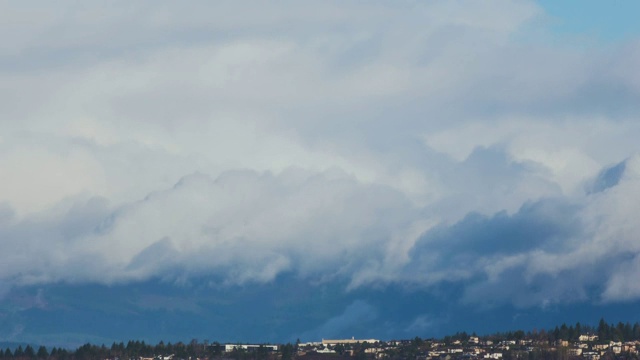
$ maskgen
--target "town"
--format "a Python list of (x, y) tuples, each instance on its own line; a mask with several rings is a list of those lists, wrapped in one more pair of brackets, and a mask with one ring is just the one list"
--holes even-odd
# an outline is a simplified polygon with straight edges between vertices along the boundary
[(322, 340), (321, 342), (299, 343), (297, 355), (303, 357), (311, 354), (314, 359), (319, 358), (314, 354), (329, 354), (355, 356), (359, 358), (436, 360), (471, 359), (585, 359), (592, 360), (626, 358), (638, 358), (638, 350), (640, 350), (640, 341), (599, 341), (599, 336), (590, 334), (582, 334), (574, 341), (559, 339), (555, 341), (525, 337), (515, 340), (511, 335), (509, 338), (497, 336), (488, 337), (470, 336), (463, 334), (439, 340), (433, 339), (424, 340), (417, 337), (411, 340), (380, 341), (371, 339), (363, 340), (350, 339), (346, 340)]
[(367, 359), (414, 360), (495, 359), (509, 360), (514, 359), (536, 360), (549, 359), (565, 360), (570, 359), (604, 360), (613, 359), (640, 359), (640, 324), (620, 323), (616, 325), (606, 323), (603, 318), (597, 327), (585, 326), (578, 323), (568, 326), (564, 324), (553, 329), (527, 332), (520, 330), (481, 336), (463, 332), (437, 339), (423, 339), (419, 337), (405, 340), (351, 339), (324, 339), (314, 342), (302, 342), (298, 340), (293, 343), (271, 344), (226, 343), (192, 340), (188, 343), (178, 342), (174, 344), (161, 342), (155, 345), (147, 344), (143, 341), (130, 341), (126, 344), (114, 342), (111, 346), (86, 344), (75, 349), (38, 347), (28, 345), (0, 351), (0, 360), (94, 360), (207, 360), (211, 359), (230, 360), (363, 360)]

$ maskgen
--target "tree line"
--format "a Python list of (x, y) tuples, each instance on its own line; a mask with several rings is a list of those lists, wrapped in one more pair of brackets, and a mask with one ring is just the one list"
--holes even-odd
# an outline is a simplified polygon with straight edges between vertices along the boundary
[[(206, 341), (202, 343), (195, 339), (188, 343), (178, 342), (174, 344), (161, 341), (154, 345), (148, 344), (143, 341), (128, 341), (126, 345), (122, 342), (118, 343), (114, 342), (110, 347), (104, 345), (85, 344), (74, 350), (54, 347), (49, 351), (46, 347), (40, 346), (36, 352), (30, 344), (25, 347), (19, 346), (12, 352), (8, 347), (5, 351), (0, 350), (0, 360), (82, 360), (105, 359), (118, 359), (157, 358), (173, 355), (174, 359), (219, 358), (223, 356), (224, 346), (217, 342), (210, 343)], [(265, 348), (259, 347), (254, 352), (241, 349), (236, 349), (230, 353), (225, 354), (225, 358), (236, 360), (267, 360), (274, 356)], [(280, 360), (291, 360), (295, 354), (295, 346), (291, 343), (280, 346)]]
[[(520, 340), (524, 339), (555, 342), (562, 340), (566, 340), (571, 342), (575, 342), (579, 340), (580, 335), (593, 335), (598, 336), (598, 342), (605, 343), (612, 341), (620, 342), (640, 340), (640, 323), (621, 322), (608, 324), (604, 319), (601, 319), (596, 327), (589, 325), (584, 325), (578, 322), (574, 325), (568, 325), (565, 323), (552, 329), (546, 330), (534, 330), (526, 332), (520, 330), (497, 333), (482, 337), (491, 340)], [(462, 333), (459, 333), (451, 338), (459, 338)]]
[(143, 341), (128, 341), (126, 345), (122, 342), (118, 343), (114, 342), (110, 347), (103, 345), (96, 345), (88, 343), (79, 347), (74, 350), (53, 347), (50, 351), (45, 346), (40, 346), (36, 352), (33, 348), (29, 344), (23, 349), (21, 345), (12, 351), (8, 347), (4, 352), (0, 351), (0, 359), (5, 360), (71, 360), (119, 358), (121, 359), (175, 355), (176, 358), (186, 359), (200, 357), (214, 357), (221, 354), (220, 347), (212, 346), (206, 343), (202, 344), (195, 340), (193, 340), (189, 343), (178, 342), (174, 344), (170, 342), (166, 344), (162, 341), (154, 345), (148, 344)]
[[(49, 349), (43, 346), (35, 348), (30, 345), (17, 347), (13, 351), (9, 348), (0, 351), (0, 360), (78, 360), (101, 359), (127, 359), (143, 357), (147, 358), (173, 355), (177, 359), (216, 358), (224, 357), (236, 360), (267, 360), (276, 357), (264, 347), (253, 351), (237, 349), (230, 353), (224, 354), (224, 346), (217, 342), (209, 344), (208, 340), (201, 344), (195, 339), (188, 343), (178, 342), (174, 344), (161, 341), (154, 345), (148, 344), (143, 341), (114, 342), (110, 347), (104, 345), (85, 344), (74, 350), (54, 347)], [(523, 340), (523, 339), (553, 343), (560, 340), (577, 341), (581, 335), (589, 334), (598, 336), (598, 342), (605, 343), (612, 341), (640, 341), (640, 323), (608, 323), (602, 318), (596, 327), (588, 325), (584, 325), (579, 322), (573, 325), (563, 324), (552, 329), (539, 331), (535, 329), (527, 332), (520, 330), (496, 333), (479, 337), (484, 340), (500, 341), (505, 340)], [(280, 345), (279, 359), (284, 360), (289, 360), (295, 357), (297, 345), (290, 344)], [(405, 345), (401, 351), (402, 355), (417, 353), (423, 344), (423, 340), (417, 337)], [(441, 339), (444, 343), (451, 343), (457, 340), (464, 342), (469, 340), (470, 336), (478, 336), (474, 333), (459, 332), (453, 335), (448, 335)]]

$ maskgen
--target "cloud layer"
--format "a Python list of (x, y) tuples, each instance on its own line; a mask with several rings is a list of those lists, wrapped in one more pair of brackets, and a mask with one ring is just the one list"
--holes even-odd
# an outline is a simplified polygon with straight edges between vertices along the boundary
[(0, 55), (0, 278), (7, 287), (64, 282), (109, 284), (161, 279), (179, 284), (206, 277), (214, 284), (270, 283), (285, 275), (317, 283), (338, 279), (347, 283), (345, 291), (393, 284), (427, 290), (444, 283), (464, 286), (462, 302), (505, 303), (526, 307), (572, 302), (614, 302), (640, 299), (640, 289), (632, 280), (640, 274), (640, 242), (635, 217), (640, 186), (639, 133), (640, 75), (634, 70), (640, 59), (639, 40), (595, 46), (578, 46), (566, 38), (558, 43), (548, 28), (549, 17), (535, 3), (502, 1), (485, 4), (464, 1), (451, 3), (362, 4), (337, 2), (281, 3), (277, 5), (197, 2), (185, 7), (169, 2), (32, 6), (1, 5), (0, 34), (7, 34)]

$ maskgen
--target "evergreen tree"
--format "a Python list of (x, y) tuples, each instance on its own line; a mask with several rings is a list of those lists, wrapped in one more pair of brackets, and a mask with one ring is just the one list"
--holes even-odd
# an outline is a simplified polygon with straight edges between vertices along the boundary
[(155, 346), (154, 351), (155, 355), (165, 355), (166, 348), (164, 343), (162, 340)]
[(626, 341), (630, 341), (633, 340), (633, 329), (630, 323), (628, 322), (626, 322), (624, 326), (623, 335)]
[(293, 358), (294, 352), (294, 348), (292, 344), (288, 343), (287, 344), (282, 346), (282, 352), (281, 350), (282, 356), (282, 360), (290, 360)]
[(609, 340), (609, 326), (605, 321), (603, 318), (601, 318), (597, 329), (599, 339), (602, 343)]
[(69, 354), (67, 350), (65, 349), (59, 349), (57, 355), (58, 360), (66, 360), (69, 358)]
[(36, 356), (35, 350), (30, 346), (32, 345), (27, 345), (24, 351), (24, 353), (25, 357), (30, 358), (35, 358)]
[(39, 359), (45, 359), (49, 357), (49, 354), (45, 346), (40, 346), (36, 354)]
[(21, 345), (17, 347), (14, 352), (13, 357), (18, 358), (24, 357), (24, 351)]

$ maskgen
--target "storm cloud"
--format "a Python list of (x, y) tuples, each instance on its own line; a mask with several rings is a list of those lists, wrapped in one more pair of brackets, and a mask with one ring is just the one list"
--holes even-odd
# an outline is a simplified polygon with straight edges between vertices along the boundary
[[(276, 283), (283, 276), (312, 284), (339, 283), (344, 294), (390, 286), (437, 295), (441, 286), (460, 287), (459, 303), (544, 309), (552, 304), (605, 304), (640, 300), (640, 287), (630, 280), (640, 275), (639, 203), (640, 187), (640, 106), (640, 43), (637, 36), (606, 44), (577, 42), (570, 35), (554, 38), (551, 16), (535, 2), (506, 0), (486, 3), (468, 1), (380, 3), (330, 2), (193, 2), (185, 6), (170, 2), (52, 4), (48, 2), (0, 5), (0, 164), (0, 295), (22, 287), (56, 284), (125, 285), (157, 280), (184, 286), (195, 282), (224, 287)], [(341, 313), (306, 333), (315, 334), (353, 320), (373, 318), (378, 310), (367, 300), (349, 298)], [(430, 314), (419, 313), (403, 328), (431, 327)]]

